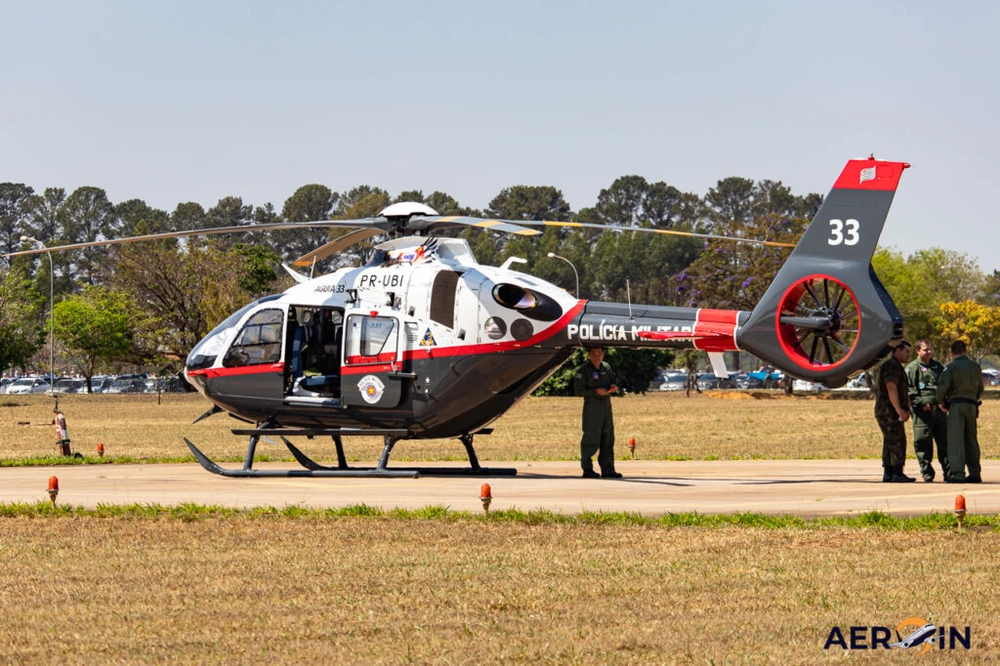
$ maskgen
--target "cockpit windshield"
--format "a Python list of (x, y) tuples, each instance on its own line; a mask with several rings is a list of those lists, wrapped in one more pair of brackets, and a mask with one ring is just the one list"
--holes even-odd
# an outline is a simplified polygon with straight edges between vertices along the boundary
[(281, 294), (277, 294), (262, 298), (245, 306), (228, 317), (200, 341), (192, 350), (187, 358), (186, 365), (188, 371), (212, 367), (219, 355), (223, 353), (228, 346), (233, 336), (241, 319), (252, 309), (261, 304), (280, 298)]

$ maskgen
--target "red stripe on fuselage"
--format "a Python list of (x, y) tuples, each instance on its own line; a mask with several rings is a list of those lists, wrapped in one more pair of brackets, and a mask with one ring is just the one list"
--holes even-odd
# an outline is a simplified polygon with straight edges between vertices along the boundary
[(850, 160), (833, 186), (834, 189), (853, 189), (891, 191), (896, 191), (903, 170), (909, 167), (909, 163), (881, 161), (873, 159), (865, 160)]
[(232, 367), (208, 368), (186, 372), (190, 376), (204, 376), (208, 378), (213, 378), (225, 376), (234, 376), (284, 372), (284, 362), (272, 363)]
[[(405, 351), (403, 355), (404, 360), (439, 358), (461, 355), (477, 355), (502, 353), (535, 346), (561, 332), (584, 308), (586, 301), (578, 301), (576, 305), (550, 326), (525, 341), (508, 341), (492, 343), (481, 343), (466, 345), (442, 346), (429, 346)], [(388, 372), (393, 370), (392, 364), (370, 364), (368, 365), (344, 365), (341, 369), (341, 375), (356, 375), (377, 372)]]

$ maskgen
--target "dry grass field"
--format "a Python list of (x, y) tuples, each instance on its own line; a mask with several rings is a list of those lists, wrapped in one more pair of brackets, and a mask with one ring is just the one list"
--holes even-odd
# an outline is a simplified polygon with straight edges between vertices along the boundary
[(665, 528), (624, 524), (548, 523), (372, 518), (323, 519), (311, 518), (134, 519), (14, 517), (0, 520), (0, 608), (0, 664), (176, 663), (191, 664), (482, 664), (505, 663), (590, 664), (793, 664), (842, 663), (848, 657), (870, 663), (911, 663), (917, 650), (852, 651), (823, 648), (834, 626), (849, 636), (850, 626), (896, 626), (911, 615), (971, 632), (972, 648), (944, 649), (922, 658), (930, 663), (996, 663), (1000, 658), (997, 532), (884, 530), (876, 528)]
[[(632, 520), (628, 517), (496, 520), (433, 511), (404, 516), (191, 512), (157, 513), (48, 511), (41, 505), (0, 513), (0, 664), (371, 664), (471, 664), (514, 663), (578, 664), (817, 664), (861, 659), (864, 663), (999, 663), (1000, 659), (1000, 532), (990, 525), (959, 530), (941, 524), (822, 523), (707, 527)], [(879, 456), (880, 443), (870, 401), (716, 393), (688, 398), (676, 394), (637, 396), (615, 400), (620, 456), (627, 456), (624, 440), (636, 436), (640, 458), (850, 458)], [(68, 396), (62, 400), (74, 448), (92, 457), (100, 440), (111, 460), (189, 459), (181, 438), (189, 437), (218, 459), (241, 460), (245, 443), (228, 432), (239, 423), (219, 415), (191, 426), (208, 405), (196, 396), (165, 395), (159, 405), (155, 396)], [(528, 399), (496, 423), (494, 434), (476, 440), (483, 460), (574, 459), (579, 435), (579, 399)], [(832, 629), (877, 626), (891, 628), (910, 616), (971, 632), (972, 649), (945, 649), (917, 658), (916, 650), (823, 649)], [(0, 462), (10, 464), (48, 457), (55, 451), (49, 398), (2, 396), (0, 406)], [(399, 444), (395, 459), (429, 460), (460, 457), (461, 446), (450, 441)], [(981, 419), (983, 453), (995, 458), (1000, 402), (987, 401)], [(381, 450), (378, 439), (348, 442), (348, 457), (373, 461)], [(303, 447), (322, 457), (329, 448), (317, 442)], [(284, 448), (260, 447), (261, 452), (285, 457)]]

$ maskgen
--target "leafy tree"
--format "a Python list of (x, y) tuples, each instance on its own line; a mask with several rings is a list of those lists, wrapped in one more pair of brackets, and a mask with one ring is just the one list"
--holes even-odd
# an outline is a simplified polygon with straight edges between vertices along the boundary
[(1000, 305), (1000, 271), (994, 269), (993, 273), (985, 277), (984, 288), (984, 292), (982, 300), (985, 304), (993, 306)]
[(534, 186), (516, 185), (502, 190), (489, 204), (485, 212), (487, 216), (501, 219), (518, 220), (545, 220), (562, 221), (569, 220), (571, 215), (570, 205), (564, 199), (561, 191), (551, 186)]
[(240, 197), (228, 196), (219, 200), (216, 205), (207, 211), (203, 224), (210, 227), (247, 226), (253, 221), (254, 206), (250, 205), (245, 205)]
[[(646, 349), (640, 350), (613, 347), (607, 348), (605, 360), (614, 369), (620, 388), (629, 393), (644, 394), (660, 367), (668, 366), (674, 361), (674, 352), (670, 350), (658, 350)], [(533, 395), (540, 396), (573, 396), (573, 380), (577, 369), (589, 361), (588, 351), (582, 348), (576, 350), (570, 358), (551, 376), (536, 389)]]
[[(712, 240), (705, 243), (705, 253), (674, 277), (677, 288), (683, 295), (689, 306), (749, 310), (755, 307), (787, 258), (789, 251), (783, 248), (718, 240)], [(805, 218), (784, 218), (775, 214), (768, 214), (741, 224), (731, 223), (730, 230), (738, 237), (793, 243), (798, 239), (808, 222)]]
[(129, 317), (130, 299), (127, 293), (96, 286), (87, 286), (81, 294), (70, 296), (55, 305), (55, 335), (62, 343), (71, 361), (87, 380), (88, 392), (91, 392), (91, 379), (99, 362), (103, 361), (112, 362), (123, 358), (132, 347)]
[(681, 192), (676, 188), (663, 182), (649, 184), (642, 176), (631, 175), (617, 178), (609, 188), (601, 190), (593, 211), (595, 222), (612, 226), (633, 227), (649, 224), (657, 228), (671, 228), (681, 223), (695, 220), (701, 203), (696, 195)]
[(123, 234), (130, 235), (138, 235), (160, 233), (172, 231), (170, 216), (164, 211), (152, 208), (140, 199), (131, 199), (114, 206), (114, 211), (120, 220), (119, 225)]
[[(62, 225), (60, 238), (61, 244), (92, 242), (120, 236), (121, 230), (116, 213), (104, 190), (94, 187), (80, 187), (71, 194), (60, 207)], [(104, 248), (94, 247), (60, 253), (63, 259), (68, 262), (68, 272), (75, 284), (96, 285), (94, 271), (105, 254)]]
[(962, 302), (966, 300), (987, 299), (987, 280), (980, 272), (976, 263), (965, 255), (956, 252), (933, 248), (916, 252), (905, 259), (900, 252), (879, 248), (873, 257), (872, 265), (886, 289), (893, 299), (904, 318), (906, 336), (912, 340), (927, 338), (937, 347), (944, 348), (951, 340), (941, 334), (944, 324), (938, 320), (942, 317), (941, 304), (948, 302)]
[(238, 280), (239, 287), (252, 297), (259, 297), (267, 294), (278, 280), (278, 275), (275, 268), (280, 262), (280, 257), (262, 246), (237, 243), (232, 251), (240, 261)]
[(44, 301), (31, 289), (29, 281), (24, 271), (19, 269), (10, 269), (0, 274), (0, 372), (12, 367), (24, 368), (44, 341), (45, 330), (41, 323), (41, 315)]
[[(25, 227), (26, 205), (33, 192), (32, 188), (22, 184), (8, 183), (0, 183), (0, 255), (11, 253), (19, 250), (21, 245), (20, 237), (29, 230)], [(0, 257), (0, 267), (6, 267), (9, 263), (6, 257)]]
[[(67, 241), (59, 241), (64, 215), (63, 204), (67, 198), (63, 188), (47, 188), (41, 195), (33, 194), (24, 203), (25, 218), (23, 224), (23, 234), (35, 238), (47, 245), (63, 244)], [(75, 288), (69, 268), (70, 257), (62, 253), (53, 253), (53, 263), (51, 268), (43, 257), (37, 256), (30, 260), (34, 263), (33, 278), (33, 288), (40, 293), (49, 293), (50, 272), (54, 277), (54, 291), (57, 296), (70, 292)]]
[(424, 202), (442, 215), (461, 215), (477, 217), (483, 216), (478, 210), (461, 206), (454, 198), (444, 192), (436, 191), (428, 195)]
[[(309, 184), (301, 187), (285, 201), (280, 216), (286, 222), (302, 222), (326, 220), (331, 219), (340, 196), (325, 186), (317, 184)], [(327, 243), (330, 239), (329, 229), (304, 227), (300, 229), (272, 233), (273, 246), (278, 255), (293, 260)]]
[(732, 235), (744, 226), (749, 224), (755, 215), (754, 197), (756, 192), (756, 188), (753, 180), (737, 177), (731, 177), (718, 181), (716, 187), (710, 189), (704, 200), (709, 219), (713, 222), (715, 233)]
[(373, 217), (390, 204), (390, 198), (387, 192), (380, 188), (363, 185), (354, 188), (343, 194), (337, 203), (334, 213), (334, 219), (349, 219)]
[(204, 209), (200, 204), (194, 202), (180, 203), (170, 215), (170, 226), (172, 231), (185, 231), (206, 228), (211, 225), (206, 222), (206, 213)]
[(941, 338), (950, 341), (957, 339), (963, 339), (970, 348), (975, 350), (978, 358), (1000, 351), (1000, 307), (983, 305), (970, 299), (960, 302), (947, 302), (940, 305), (942, 318), (938, 320), (938, 332)]
[(159, 365), (182, 362), (193, 346), (224, 318), (269, 289), (273, 276), (273, 255), (256, 246), (237, 245), (225, 250), (220, 244), (209, 241), (181, 247), (171, 243), (149, 243), (142, 246), (122, 246), (116, 250), (119, 257), (116, 269), (107, 279), (115, 288), (128, 292), (135, 301), (137, 313), (133, 318), (135, 347), (133, 351), (135, 360), (155, 361)]
[(65, 189), (60, 188), (48, 188), (41, 194), (32, 194), (24, 201), (25, 224), (24, 229), (25, 235), (32, 236), (44, 242), (59, 238), (62, 225), (62, 206), (66, 199)]

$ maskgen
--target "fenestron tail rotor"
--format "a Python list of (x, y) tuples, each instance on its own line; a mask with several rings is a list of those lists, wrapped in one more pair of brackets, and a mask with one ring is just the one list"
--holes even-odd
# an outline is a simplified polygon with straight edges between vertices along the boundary
[(777, 333), (782, 346), (791, 361), (803, 369), (817, 371), (832, 370), (851, 353), (857, 341), (861, 326), (861, 318), (855, 295), (842, 281), (823, 275), (815, 275), (806, 277), (794, 283), (785, 293), (778, 310)]

